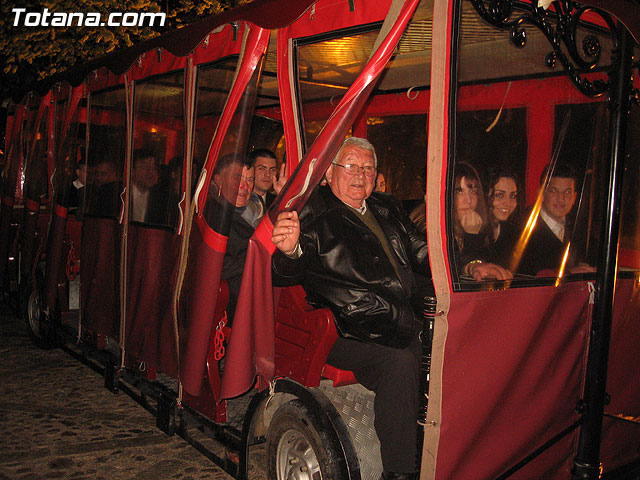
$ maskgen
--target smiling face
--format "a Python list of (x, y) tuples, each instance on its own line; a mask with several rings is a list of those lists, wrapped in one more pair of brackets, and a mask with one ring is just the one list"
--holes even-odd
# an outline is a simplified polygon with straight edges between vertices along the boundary
[(472, 178), (468, 178), (463, 176), (460, 180), (459, 184), (455, 186), (454, 207), (458, 218), (463, 217), (465, 213), (476, 210), (478, 203), (478, 182)]
[(254, 167), (248, 168), (243, 166), (238, 188), (235, 204), (236, 207), (243, 207), (247, 205), (250, 199), (251, 193), (253, 189), (255, 176), (254, 175)]
[(516, 183), (513, 178), (507, 177), (500, 177), (497, 183), (494, 185), (491, 197), (491, 214), (493, 219), (498, 222), (504, 222), (509, 218), (517, 206), (517, 197), (518, 193)]
[[(340, 200), (354, 208), (360, 208), (366, 198), (370, 196), (374, 189), (376, 176), (366, 176), (362, 167), (366, 166), (375, 168), (375, 162), (372, 152), (354, 145), (347, 145), (341, 149), (335, 161), (339, 166), (332, 164), (325, 174), (329, 185), (332, 191)], [(346, 172), (344, 166), (350, 164), (360, 166), (358, 173), (351, 175)]]
[(235, 205), (241, 179), (243, 167), (240, 162), (233, 162), (226, 166), (218, 173), (214, 173), (214, 182), (217, 187), (220, 194), (230, 203)]
[(214, 181), (222, 195), (227, 201), (237, 207), (243, 207), (248, 204), (254, 184), (254, 167), (248, 168), (238, 162), (232, 162), (224, 168), (221, 172), (214, 174)]
[(571, 210), (576, 199), (575, 183), (574, 178), (552, 177), (544, 193), (542, 207), (546, 213), (558, 222), (562, 222), (564, 218)]

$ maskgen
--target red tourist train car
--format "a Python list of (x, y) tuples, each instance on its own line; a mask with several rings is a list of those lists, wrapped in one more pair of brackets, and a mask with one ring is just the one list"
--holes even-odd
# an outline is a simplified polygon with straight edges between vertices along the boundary
[[(638, 70), (640, 6), (633, 0), (568, 2), (459, 0), (258, 0), (42, 81), (9, 106), (0, 221), (0, 265), (3, 290), (20, 308), (33, 339), (42, 347), (61, 347), (104, 374), (106, 388), (126, 391), (157, 416), (157, 425), (171, 435), (177, 432), (237, 478), (247, 478), (247, 460), (254, 445), (267, 442), (269, 478), (378, 480), (381, 469), (379, 446), (372, 427), (371, 393), (355, 382), (351, 373), (324, 364), (336, 334), (330, 310), (310, 307), (302, 287), (272, 288), (270, 268), (272, 222), (279, 211), (301, 209), (346, 135), (366, 137), (374, 144), (388, 188), (425, 227), (436, 298), (425, 298), (423, 439), (420, 479), (567, 479), (638, 478), (640, 459), (640, 349), (640, 225), (637, 184), (640, 180), (640, 120)], [(229, 154), (242, 155), (255, 148), (271, 148), (285, 165), (290, 179), (250, 239), (233, 327), (226, 326), (227, 284), (220, 277), (229, 234), (229, 216), (212, 187), (217, 160)], [(464, 195), (456, 171), (479, 172), (474, 194), (487, 208), (484, 224), (495, 234), (510, 225), (519, 242), (503, 261), (515, 274), (512, 281), (476, 280), (465, 275), (457, 197)], [(576, 174), (572, 188), (552, 194), (569, 202), (563, 258), (542, 269), (524, 271), (522, 254), (541, 215), (546, 165), (570, 167)], [(479, 184), (498, 168), (511, 173), (511, 206), (502, 208), (495, 183)], [(138, 168), (152, 171), (147, 197), (138, 192)], [(154, 166), (133, 165), (141, 148), (157, 160)], [(77, 169), (86, 171), (85, 183), (73, 185)], [(225, 445), (224, 453), (208, 444), (213, 441)]]

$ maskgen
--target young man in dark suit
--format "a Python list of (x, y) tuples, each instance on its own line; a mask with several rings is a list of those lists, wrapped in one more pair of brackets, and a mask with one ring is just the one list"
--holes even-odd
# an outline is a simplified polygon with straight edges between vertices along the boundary
[[(530, 275), (535, 275), (544, 270), (558, 270), (562, 263), (567, 244), (570, 240), (573, 229), (573, 219), (569, 216), (577, 198), (577, 177), (572, 167), (568, 165), (557, 165), (553, 170), (548, 182), (545, 186), (549, 165), (545, 169), (541, 177), (541, 185), (544, 189), (542, 202), (539, 214), (534, 227), (519, 263), (518, 273)], [(593, 267), (578, 263), (574, 255), (570, 251), (565, 268), (572, 273), (584, 273), (594, 271)], [(524, 219), (529, 219), (531, 207)]]
[(265, 149), (258, 149), (253, 151), (249, 155), (249, 159), (255, 166), (255, 181), (252, 199), (260, 202), (264, 211), (269, 207), (276, 195), (272, 191), (276, 182), (277, 170), (277, 160), (275, 155), (272, 151)]

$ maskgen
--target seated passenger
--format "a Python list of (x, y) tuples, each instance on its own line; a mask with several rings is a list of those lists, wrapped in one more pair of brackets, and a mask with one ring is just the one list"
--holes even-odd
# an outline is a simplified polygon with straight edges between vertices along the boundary
[[(574, 169), (569, 165), (557, 165), (552, 169), (550, 177), (545, 185), (550, 164), (544, 170), (541, 176), (540, 185), (544, 189), (541, 206), (537, 220), (522, 254), (517, 271), (522, 274), (535, 275), (544, 270), (556, 270), (560, 268), (567, 245), (571, 238), (573, 230), (574, 220), (570, 215), (577, 197), (577, 179)], [(595, 271), (593, 267), (578, 262), (574, 253), (570, 251), (565, 268), (572, 273), (585, 273)], [(523, 219), (527, 223), (532, 213), (534, 206), (530, 206)]]
[(518, 232), (516, 224), (518, 216), (519, 198), (519, 181), (516, 173), (503, 168), (495, 168), (489, 172), (485, 186), (489, 208), (490, 240), (488, 258), (504, 267), (509, 268), (514, 248), (518, 238)]
[(484, 263), (493, 260), (488, 248), (490, 242), (489, 229), (485, 201), (479, 176), (475, 169), (469, 164), (462, 162), (456, 162), (454, 172), (453, 211), (453, 230), (456, 252), (456, 263), (461, 274), (472, 277), (476, 280), (488, 278), (494, 278), (498, 280), (507, 280), (513, 277), (511, 272), (500, 265), (492, 263)]
[(277, 195), (273, 191), (277, 172), (277, 160), (275, 154), (271, 151), (267, 149), (255, 149), (249, 155), (249, 160), (255, 164), (256, 179), (254, 187), (253, 198), (257, 197), (262, 201), (265, 208), (269, 207)]
[(302, 284), (313, 303), (332, 309), (339, 336), (328, 355), (327, 363), (337, 368), (351, 370), (359, 382), (375, 392), (375, 429), (380, 440), (384, 479), (416, 479), (417, 425), (421, 348), (418, 336), (421, 324), (424, 293), (416, 284), (416, 273), (429, 274), (427, 242), (408, 219), (405, 212), (390, 195), (373, 193), (376, 174), (376, 159), (374, 147), (365, 139), (350, 137), (341, 146), (326, 173), (328, 187), (317, 187), (298, 217), (296, 211), (279, 213), (272, 234), (272, 241), (278, 249), (271, 259), (274, 282), (284, 285)]
[(130, 220), (138, 222), (145, 222), (149, 200), (150, 193), (153, 187), (158, 183), (159, 177), (158, 163), (153, 152), (146, 149), (142, 148), (134, 151), (133, 156), (133, 162), (131, 172), (131, 209)]
[(115, 218), (119, 213), (121, 204), (120, 195), (122, 191), (122, 185), (118, 177), (118, 168), (112, 161), (105, 159), (101, 159), (89, 170), (88, 183), (87, 202), (85, 206), (85, 212), (92, 216), (99, 217)]
[(176, 227), (179, 220), (179, 209), (178, 205), (182, 197), (182, 156), (178, 156), (171, 159), (167, 165), (162, 167), (158, 183), (151, 189), (145, 222), (151, 224), (165, 226)]
[(118, 177), (117, 174), (117, 168), (113, 162), (105, 159), (98, 161), (93, 168), (93, 176), (92, 180), (95, 185), (99, 187), (108, 183), (116, 181)]
[[(225, 156), (219, 161), (214, 170), (214, 182), (219, 185), (226, 183), (233, 186), (238, 185), (232, 214), (227, 246), (223, 264), (222, 279), (227, 280), (229, 291), (229, 300), (227, 308), (228, 325), (231, 326), (241, 284), (249, 241), (257, 225), (266, 212), (266, 208), (262, 208), (258, 214), (254, 208), (256, 204), (250, 201), (254, 197), (255, 175), (256, 169), (255, 162), (264, 156), (249, 155), (247, 159), (242, 161), (237, 157), (231, 157), (231, 164)], [(272, 183), (276, 196), (287, 181), (283, 165), (279, 179)], [(237, 178), (229, 183), (229, 175), (233, 175)], [(238, 178), (238, 165), (243, 165)], [(275, 174), (271, 171), (271, 176), (275, 179)], [(265, 149), (257, 151), (264, 153)], [(267, 183), (263, 179), (263, 186)], [(275, 157), (272, 164), (275, 165)]]
[(76, 164), (75, 173), (75, 177), (68, 189), (67, 196), (67, 201), (70, 211), (75, 215), (78, 220), (82, 220), (83, 216), (83, 208), (85, 192), (86, 178), (86, 162), (81, 160)]
[(287, 178), (285, 171), (285, 162), (282, 163), (279, 177), (277, 174), (277, 160), (275, 154), (271, 151), (267, 149), (256, 149), (250, 153), (248, 157), (249, 161), (255, 165), (255, 180), (254, 189), (251, 195), (250, 202), (244, 215), (245, 220), (256, 227), (260, 220), (264, 215), (271, 204), (286, 182)]
[(483, 258), (485, 250), (489, 243), (488, 226), (485, 201), (479, 176), (474, 168), (467, 163), (457, 162), (455, 166), (454, 177), (454, 197), (453, 204), (454, 238), (459, 251), (463, 256), (475, 258)]
[(213, 181), (219, 192), (228, 201), (230, 197), (234, 195), (233, 208), (231, 215), (227, 246), (225, 254), (221, 278), (227, 281), (229, 290), (229, 299), (227, 307), (228, 326), (230, 326), (234, 315), (241, 283), (249, 240), (253, 234), (255, 227), (248, 223), (243, 217), (253, 189), (254, 181), (254, 167), (250, 160), (243, 161), (239, 156), (226, 155), (217, 162), (214, 170)]
[(384, 175), (382, 172), (378, 172), (376, 179), (375, 190), (373, 191), (385, 193), (387, 191), (386, 188), (386, 180)]
[[(410, 219), (418, 229), (426, 235), (426, 206), (427, 196), (425, 193), (423, 200), (412, 208), (409, 215)], [(426, 179), (427, 174), (426, 167), (422, 175), (422, 178)], [(385, 183), (385, 190), (386, 188), (386, 181)]]

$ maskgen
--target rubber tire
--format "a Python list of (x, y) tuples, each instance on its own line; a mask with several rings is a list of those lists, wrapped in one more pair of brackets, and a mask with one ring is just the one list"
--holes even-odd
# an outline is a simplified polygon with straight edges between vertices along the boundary
[(329, 432), (319, 431), (313, 423), (312, 416), (306, 406), (299, 400), (293, 400), (279, 407), (271, 421), (267, 434), (268, 480), (341, 480), (337, 464), (338, 452), (332, 452), (330, 447)]
[(32, 278), (26, 279), (20, 289), (21, 304), (20, 307), (21, 315), (24, 320), (29, 336), (35, 345), (42, 349), (53, 349), (59, 346), (51, 321), (42, 309), (44, 302), (44, 294), (42, 290), (43, 280), (43, 275), (36, 273), (36, 283), (35, 288), (32, 282)]

